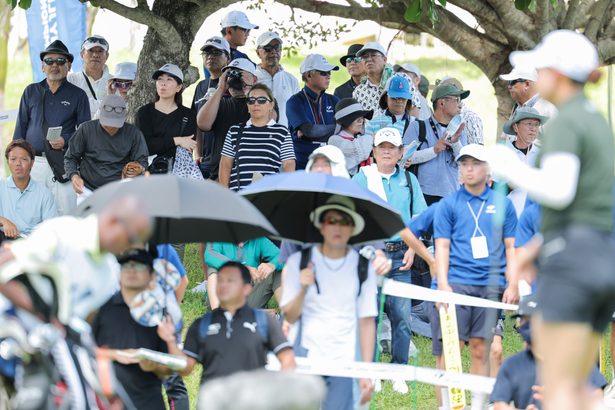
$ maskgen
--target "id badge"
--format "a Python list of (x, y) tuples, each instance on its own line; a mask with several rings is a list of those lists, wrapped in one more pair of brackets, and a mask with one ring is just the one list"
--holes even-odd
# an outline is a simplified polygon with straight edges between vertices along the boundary
[(486, 237), (484, 236), (471, 237), (471, 242), (472, 254), (474, 259), (481, 259), (489, 257), (489, 252)]

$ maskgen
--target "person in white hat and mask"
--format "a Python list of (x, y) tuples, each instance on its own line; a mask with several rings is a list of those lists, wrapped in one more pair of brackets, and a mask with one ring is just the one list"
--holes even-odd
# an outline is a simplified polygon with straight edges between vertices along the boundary
[(547, 34), (535, 49), (524, 52), (513, 52), (509, 58), (514, 66), (531, 65), (537, 69), (537, 88), (540, 95), (558, 107), (559, 112), (549, 123), (543, 135), (538, 169), (522, 162), (514, 152), (501, 145), (492, 147), (489, 160), (494, 177), (506, 180), (511, 186), (525, 189), (531, 197), (542, 205), (542, 233), (544, 241), (540, 256), (539, 280), (537, 286), (538, 314), (532, 318), (533, 338), (545, 357), (539, 367), (539, 378), (544, 386), (543, 410), (576, 410), (589, 408), (589, 400), (585, 384), (598, 352), (597, 346), (615, 308), (615, 245), (611, 237), (613, 225), (613, 175), (615, 152), (613, 137), (606, 120), (584, 94), (584, 84), (597, 82), (600, 76), (598, 52), (590, 40), (583, 35), (569, 30), (559, 30)]
[(260, 27), (250, 22), (246, 14), (241, 11), (235, 10), (228, 13), (221, 21), (221, 33), (225, 40), (227, 40), (230, 45), (230, 52), (231, 60), (239, 58), (244, 58), (251, 61), (247, 55), (236, 48), (245, 45), (246, 42), (252, 29), (257, 29)]
[(288, 127), (288, 121), (286, 115), (286, 104), (289, 98), (300, 91), (299, 81), (291, 74), (283, 69), (280, 63), (280, 59), (282, 54), (282, 39), (276, 32), (268, 31), (261, 34), (257, 40), (257, 54), (261, 62), (256, 68), (257, 78), (258, 83), (262, 83), (272, 90), (275, 98), (279, 106), (279, 112), (278, 123)]
[(136, 78), (137, 68), (137, 64), (130, 62), (123, 62), (116, 65), (115, 72), (113, 76), (108, 80), (107, 87), (107, 94), (111, 95), (115, 94), (120, 96), (124, 99), (126, 99), (128, 92), (132, 86)]

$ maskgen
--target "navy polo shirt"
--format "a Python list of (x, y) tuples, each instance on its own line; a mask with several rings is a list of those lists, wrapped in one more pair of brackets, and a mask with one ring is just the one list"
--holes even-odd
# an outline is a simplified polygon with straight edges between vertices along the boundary
[(439, 202), (436, 202), (431, 205), (422, 212), (417, 216), (413, 218), (407, 226), (414, 235), (418, 238), (422, 236), (429, 235), (433, 236), (433, 226), (435, 213)]
[(297, 132), (299, 127), (305, 124), (335, 124), (335, 105), (339, 102), (339, 98), (333, 95), (322, 92), (318, 95), (313, 91), (305, 86), (300, 92), (290, 97), (286, 104), (286, 112), (289, 130), (292, 136), (296, 159), (297, 169), (304, 169), (309, 156), (315, 149), (321, 145), (321, 142), (315, 142), (305, 139), (297, 138)]
[(65, 139), (65, 147), (78, 126), (83, 122), (91, 120), (91, 116), (87, 94), (80, 88), (72, 84), (65, 79), (55, 93), (51, 93), (46, 79), (40, 82), (28, 85), (21, 97), (13, 139), (25, 139), (32, 144), (38, 154), (44, 151), (44, 137), (42, 129), (42, 95), (41, 90), (45, 89), (45, 117), (49, 127), (62, 126), (61, 136)]
[[(488, 286), (490, 274), (498, 274), (500, 278), (500, 286), (505, 287), (505, 280), (504, 276), (506, 265), (504, 238), (514, 238), (517, 225), (516, 213), (512, 202), (507, 198), (496, 198), (500, 195), (487, 186), (479, 196), (473, 195), (462, 186), (460, 190), (441, 200), (435, 214), (434, 223), (434, 239), (442, 238), (451, 240), (448, 279), (450, 283), (465, 285)], [(478, 216), (478, 223), (480, 230), (485, 235), (490, 256), (480, 259), (474, 259), (472, 254), (471, 239), (474, 234), (476, 224), (468, 205), (472, 207), (474, 214)], [(500, 212), (504, 212), (504, 222), (502, 228), (503, 238), (496, 238), (493, 231), (494, 219)], [(505, 204), (504, 209), (496, 209), (496, 202)], [(479, 210), (484, 202), (483, 211), (479, 214)], [(480, 236), (480, 232), (476, 232), (476, 236)], [(498, 261), (494, 267), (494, 260)]]
[[(513, 403), (515, 408), (524, 409), (531, 404), (537, 405), (541, 409), (539, 401), (538, 404), (533, 397), (532, 385), (541, 385), (537, 380), (536, 363), (535, 359), (530, 350), (525, 350), (506, 359), (499, 371), (496, 380), (490, 399), (494, 403), (498, 402)], [(608, 384), (595, 365), (588, 379), (588, 384), (595, 389), (602, 389)]]

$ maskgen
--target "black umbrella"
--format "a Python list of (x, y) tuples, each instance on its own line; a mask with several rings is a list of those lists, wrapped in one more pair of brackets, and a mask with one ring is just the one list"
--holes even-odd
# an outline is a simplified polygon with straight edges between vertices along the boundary
[(311, 212), (319, 206), (324, 204), (331, 195), (340, 195), (352, 198), (357, 211), (365, 220), (365, 228), (360, 234), (349, 239), (351, 244), (360, 244), (387, 239), (404, 229), (404, 224), (399, 213), (377, 195), (359, 185), (355, 181), (322, 173), (308, 173), (300, 171), (292, 173), (282, 173), (268, 176), (251, 184), (240, 193), (255, 205), (279, 232), (278, 238), (305, 243), (320, 242), (322, 237), (309, 218)]
[(236, 243), (259, 237), (273, 235), (277, 232), (265, 217), (247, 200), (214, 182), (180, 178), (173, 175), (149, 176), (113, 182), (98, 189), (81, 203), (73, 213), (78, 216), (85, 216), (92, 213), (98, 213), (113, 199), (132, 194), (144, 201), (147, 210), (156, 220), (156, 226), (151, 238), (152, 243), (230, 242)]

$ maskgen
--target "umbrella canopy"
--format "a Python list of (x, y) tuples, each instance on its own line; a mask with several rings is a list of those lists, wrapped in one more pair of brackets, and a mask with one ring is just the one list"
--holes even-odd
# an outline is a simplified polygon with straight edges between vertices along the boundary
[(150, 241), (156, 243), (227, 242), (236, 243), (259, 237), (277, 234), (275, 229), (259, 211), (247, 200), (214, 182), (180, 178), (173, 175), (154, 175), (149, 177), (142, 177), (113, 182), (98, 189), (81, 203), (73, 213), (78, 216), (85, 216), (92, 213), (98, 213), (111, 201), (124, 195), (135, 195), (143, 201), (146, 207), (146, 211), (156, 219), (156, 225)]
[(337, 177), (322, 173), (308, 173), (300, 171), (292, 173), (281, 173), (268, 176), (251, 184), (239, 193), (254, 204), (280, 233), (276, 237), (302, 243), (321, 242), (322, 237), (309, 218), (311, 212), (319, 206), (324, 204), (331, 195), (341, 195), (351, 198), (356, 206), (356, 211), (365, 219), (365, 228), (360, 234), (349, 239), (351, 244), (360, 244), (387, 239), (404, 229), (404, 224), (399, 213), (378, 196), (349, 179)]

